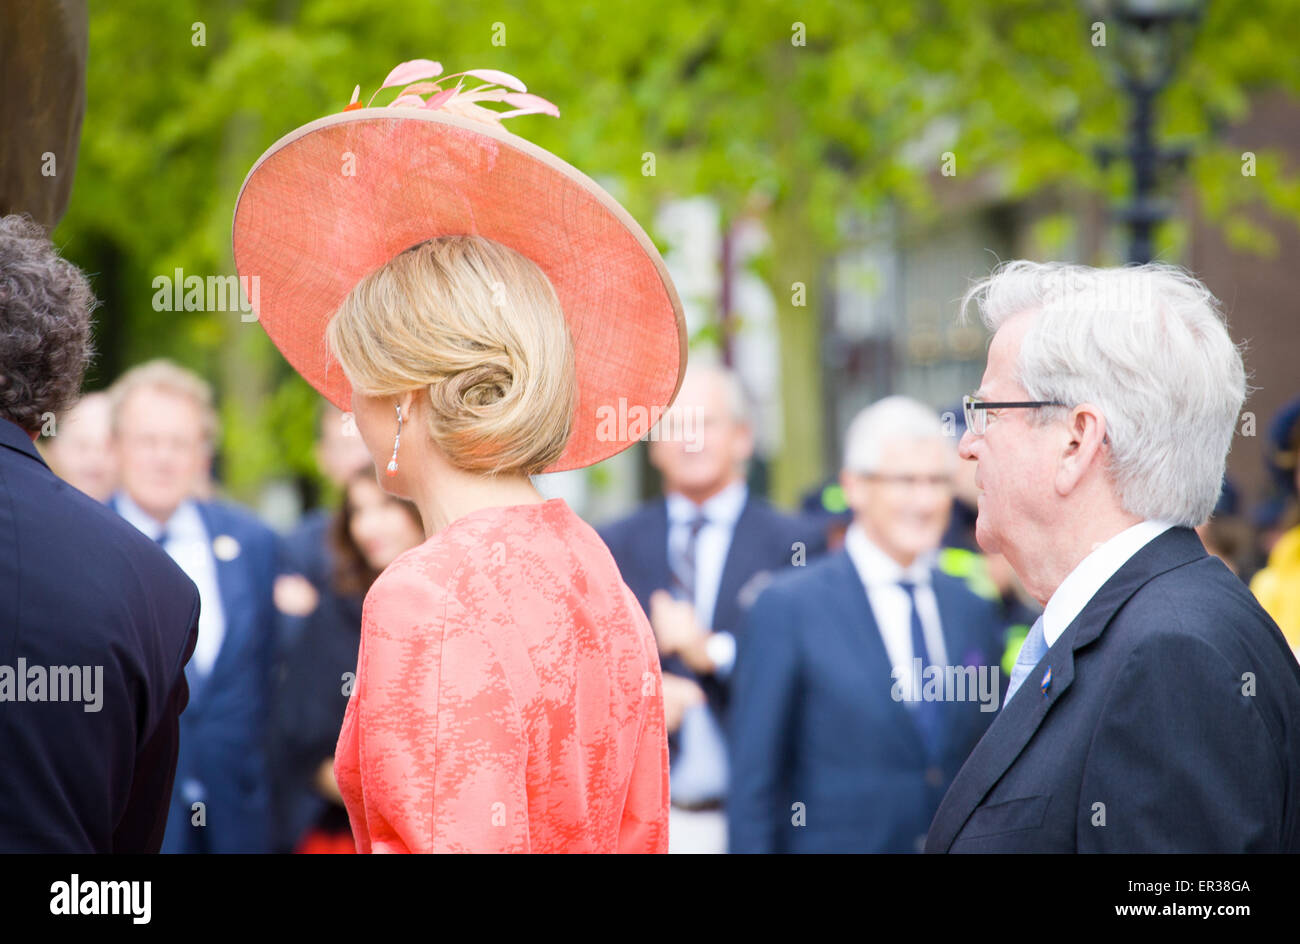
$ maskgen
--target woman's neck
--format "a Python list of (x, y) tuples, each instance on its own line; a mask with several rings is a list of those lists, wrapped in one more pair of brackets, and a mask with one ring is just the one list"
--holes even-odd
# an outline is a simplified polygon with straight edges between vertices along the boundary
[(422, 478), (411, 496), (420, 512), (427, 540), (456, 520), (482, 508), (542, 503), (546, 500), (537, 490), (527, 475), (516, 473), (490, 476), (444, 467), (439, 475)]

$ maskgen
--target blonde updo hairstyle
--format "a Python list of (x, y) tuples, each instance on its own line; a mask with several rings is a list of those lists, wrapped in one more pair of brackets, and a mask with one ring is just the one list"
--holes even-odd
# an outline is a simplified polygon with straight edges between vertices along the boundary
[(355, 285), (326, 328), (326, 343), (359, 393), (385, 397), (424, 388), (429, 398), (427, 434), (452, 464), (463, 470), (488, 474), (541, 472), (563, 454), (571, 433), (576, 392), (573, 343), (553, 284), (535, 263), (513, 249), (482, 237), (465, 235), (434, 238), (405, 251)]

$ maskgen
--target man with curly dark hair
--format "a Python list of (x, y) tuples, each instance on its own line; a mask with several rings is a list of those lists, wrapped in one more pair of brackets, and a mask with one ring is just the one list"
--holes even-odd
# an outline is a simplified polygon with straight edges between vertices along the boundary
[(59, 412), (75, 401), (91, 351), (90, 314), (96, 302), (84, 274), (57, 253), (42, 228), (27, 217), (0, 217), (0, 562), (0, 758), (0, 852), (156, 852), (161, 844), (178, 752), (179, 717), (190, 696), (184, 670), (196, 643), (199, 608), (198, 589), (162, 549), (106, 507), (54, 476), (32, 443), (39, 432), (57, 437)]

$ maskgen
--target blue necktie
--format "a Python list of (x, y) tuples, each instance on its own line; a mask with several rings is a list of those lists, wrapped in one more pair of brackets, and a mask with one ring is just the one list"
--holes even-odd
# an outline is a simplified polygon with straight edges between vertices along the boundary
[[(940, 704), (936, 701), (928, 701), (922, 698), (922, 679), (917, 676), (912, 697), (917, 700), (908, 703), (908, 707), (914, 710), (913, 716), (928, 756), (933, 757), (937, 754), (940, 743), (942, 721)], [(909, 581), (900, 581), (900, 585), (908, 595), (911, 606), (911, 637), (913, 658), (922, 660), (922, 669), (933, 665), (926, 643), (915, 594), (916, 585)], [(908, 671), (912, 671), (912, 666), (908, 666)]]
[(1048, 650), (1043, 627), (1043, 619), (1041, 614), (1031, 628), (1022, 646), (1012, 671), (1004, 706), (1009, 703), (1010, 699), (1033, 669), (1042, 659)]

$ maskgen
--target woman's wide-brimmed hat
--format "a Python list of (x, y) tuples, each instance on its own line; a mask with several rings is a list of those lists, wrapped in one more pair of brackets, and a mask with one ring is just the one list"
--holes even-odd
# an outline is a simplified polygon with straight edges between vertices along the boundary
[[(390, 106), (361, 107), (357, 91), (346, 111), (313, 121), (283, 136), (258, 159), (241, 187), (233, 222), (234, 261), (241, 280), (256, 279), (256, 290), (248, 292), (262, 327), (295, 370), (333, 404), (348, 412), (351, 398), (350, 383), (323, 343), (326, 325), (355, 284), (406, 249), (435, 237), (478, 234), (512, 248), (537, 264), (553, 284), (573, 338), (578, 389), (572, 435), (564, 454), (546, 472), (581, 468), (616, 454), (641, 437), (675, 397), (686, 365), (687, 347), (682, 306), (659, 253), (638, 223), (593, 180), (549, 152), (504, 129), (499, 119), (522, 114), (559, 112), (511, 76), (492, 70), (474, 70), (434, 81), (443, 72), (437, 63), (420, 59), (396, 67), (381, 88), (405, 87)], [(496, 112), (480, 102), (502, 102), (515, 108)], [(466, 91), (468, 77), (485, 83)]]

